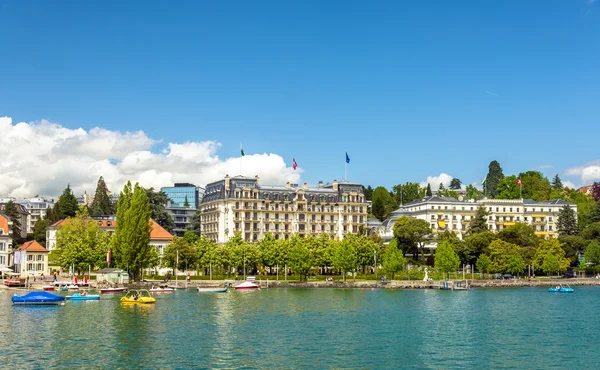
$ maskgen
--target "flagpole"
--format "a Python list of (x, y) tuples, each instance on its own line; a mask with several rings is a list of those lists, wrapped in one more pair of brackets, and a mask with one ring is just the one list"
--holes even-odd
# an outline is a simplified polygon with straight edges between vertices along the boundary
[(345, 160), (344, 176), (344, 180), (347, 180), (347, 163)]

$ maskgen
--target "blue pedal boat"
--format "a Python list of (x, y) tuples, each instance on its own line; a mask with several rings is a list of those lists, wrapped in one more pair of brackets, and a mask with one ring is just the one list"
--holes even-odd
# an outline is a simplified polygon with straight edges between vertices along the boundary
[(548, 289), (549, 292), (562, 293), (573, 293), (574, 291), (571, 287), (567, 285), (565, 286), (561, 284), (555, 287), (552, 287)]
[(13, 305), (56, 305), (63, 304), (65, 299), (63, 296), (56, 295), (45, 291), (38, 292), (31, 292), (22, 296), (18, 296), (16, 295), (12, 297), (12, 301)]
[(78, 293), (74, 293), (74, 294), (70, 296), (65, 296), (66, 300), (75, 301), (82, 301), (95, 300), (99, 300), (101, 296), (97, 295), (91, 295)]

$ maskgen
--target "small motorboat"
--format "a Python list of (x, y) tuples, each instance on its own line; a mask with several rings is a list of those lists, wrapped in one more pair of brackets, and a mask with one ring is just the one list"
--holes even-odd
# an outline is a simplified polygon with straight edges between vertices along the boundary
[(41, 288), (45, 291), (54, 291), (55, 289), (56, 288), (52, 285), (45, 285)]
[(97, 295), (90, 295), (85, 292), (81, 293), (74, 293), (74, 294), (70, 296), (65, 296), (66, 300), (77, 301), (97, 300), (99, 300), (101, 296)]
[(171, 293), (175, 291), (175, 289), (174, 288), (166, 287), (155, 287), (153, 286), (149, 291), (152, 293)]
[(108, 287), (106, 288), (100, 288), (99, 291), (101, 294), (114, 293), (120, 293), (127, 292), (128, 289), (125, 287)]
[(574, 291), (569, 285), (565, 285), (561, 284), (554, 287), (552, 287), (548, 289), (549, 292), (564, 293), (573, 293)]
[(234, 289), (239, 290), (253, 290), (260, 289), (260, 286), (250, 281), (246, 281), (244, 282), (239, 284), (235, 286), (234, 285)]
[(55, 305), (64, 304), (65, 297), (44, 291), (37, 292), (31, 292), (22, 296), (18, 296), (16, 295), (12, 297), (12, 301), (13, 305)]
[(79, 290), (79, 286), (74, 284), (70, 284), (72, 285), (68, 285), (67, 288), (68, 291), (77, 291)]
[(224, 293), (228, 292), (228, 287), (218, 288), (208, 288), (196, 287), (197, 291), (201, 293)]
[(149, 291), (145, 289), (139, 290), (132, 290), (128, 291), (126, 295), (120, 299), (120, 303), (126, 303), (147, 304), (156, 303), (156, 299), (152, 297)]

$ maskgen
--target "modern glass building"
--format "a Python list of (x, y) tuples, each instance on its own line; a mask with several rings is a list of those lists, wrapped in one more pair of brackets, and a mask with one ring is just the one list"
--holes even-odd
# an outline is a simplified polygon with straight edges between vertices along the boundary
[(174, 223), (174, 227), (173, 232), (178, 236), (183, 236), (187, 227), (192, 221), (192, 219), (201, 202), (204, 195), (204, 189), (188, 183), (175, 183), (173, 187), (162, 187), (161, 191), (165, 193), (169, 199), (169, 202), (166, 209), (172, 216)]

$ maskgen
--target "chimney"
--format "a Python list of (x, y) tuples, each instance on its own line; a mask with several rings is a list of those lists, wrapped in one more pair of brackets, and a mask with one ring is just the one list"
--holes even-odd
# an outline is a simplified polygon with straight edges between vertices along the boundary
[(303, 185), (303, 189), (306, 190), (308, 190), (308, 184), (306, 181)]
[(258, 186), (259, 184), (259, 177), (257, 174), (255, 177), (256, 181), (256, 185)]
[(230, 188), (230, 179), (228, 174), (226, 174), (225, 179), (225, 191), (228, 191)]
[(334, 179), (332, 185), (333, 190), (337, 192), (338, 190), (338, 183), (336, 179)]
[(286, 189), (290, 189), (291, 187), (289, 180), (287, 183), (286, 181)]
[(319, 181), (318, 186), (318, 188), (323, 188), (323, 181)]

